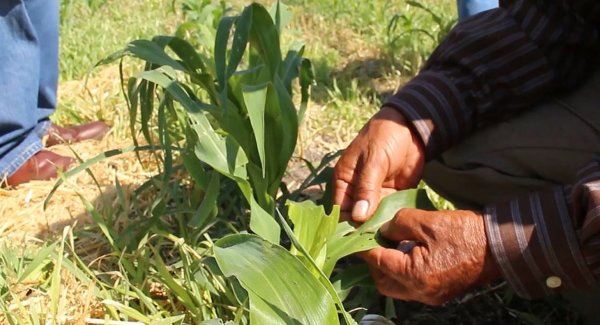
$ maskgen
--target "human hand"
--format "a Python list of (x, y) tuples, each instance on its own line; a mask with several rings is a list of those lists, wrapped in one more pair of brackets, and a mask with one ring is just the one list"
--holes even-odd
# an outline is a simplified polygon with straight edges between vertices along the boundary
[(335, 166), (333, 203), (341, 206), (342, 219), (346, 220), (351, 218), (358, 222), (364, 222), (372, 215), (379, 203), (381, 197), (392, 192), (416, 186), (421, 178), (424, 162), (424, 154), (422, 142), (410, 129), (406, 120), (395, 108), (385, 107), (374, 115), (348, 147)]
[(358, 254), (368, 262), (375, 283), (381, 294), (400, 300), (416, 301), (432, 305), (439, 305), (480, 285), (494, 280), (500, 277), (500, 272), (488, 247), (484, 227), (483, 215), (472, 211), (427, 211), (415, 209), (402, 209), (395, 215), (394, 219), (382, 226), (380, 232), (383, 237), (396, 242), (404, 244), (408, 241), (414, 241), (415, 246), (410, 249), (384, 248), (377, 248)]

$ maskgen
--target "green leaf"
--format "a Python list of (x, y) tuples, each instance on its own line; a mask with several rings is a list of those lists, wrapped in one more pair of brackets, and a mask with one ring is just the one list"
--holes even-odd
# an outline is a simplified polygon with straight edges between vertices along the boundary
[(220, 188), (220, 177), (218, 173), (214, 172), (211, 175), (209, 183), (207, 188), (206, 188), (203, 200), (198, 210), (188, 224), (189, 226), (197, 228), (202, 228), (210, 222), (208, 219), (211, 213), (217, 206), (217, 200)]
[(204, 59), (195, 49), (191, 44), (184, 40), (177, 37), (167, 36), (155, 36), (153, 41), (164, 46), (168, 46), (180, 59), (179, 63), (185, 67), (185, 71), (190, 77), (191, 81), (200, 86), (208, 93), (210, 100), (214, 103), (218, 103), (218, 94), (214, 82), (214, 78), (208, 70)]
[(394, 193), (383, 198), (380, 204), (372, 217), (358, 228), (354, 228), (350, 223), (346, 222), (339, 223), (334, 234), (329, 238), (327, 256), (323, 270), (327, 274), (332, 271), (335, 265), (339, 259), (354, 253), (371, 249), (380, 246), (375, 237), (377, 232), (382, 225), (393, 218), (396, 213), (402, 208), (417, 208), (429, 210), (434, 210), (434, 209), (426, 194), (425, 190), (419, 189), (411, 189)]
[(323, 273), (321, 269), (317, 265), (314, 260), (306, 250), (300, 243), (287, 223), (283, 217), (278, 210), (278, 215), (285, 231), (291, 241), (293, 246), (301, 252), (305, 256), (303, 256), (309, 263), (308, 267), (310, 267), (321, 283), (333, 299), (344, 319), (347, 325), (355, 325), (356, 323), (349, 314), (349, 313), (345, 311), (344, 306), (340, 298), (337, 294), (337, 292), (330, 281), (328, 276)]
[(133, 308), (120, 303), (113, 300), (108, 300), (108, 299), (101, 302), (103, 305), (112, 307), (116, 309), (126, 316), (134, 319), (138, 321), (141, 321), (147, 323), (152, 323), (152, 319), (146, 316)]
[(254, 235), (242, 234), (228, 236), (216, 242), (214, 248), (215, 256), (220, 268), (226, 276), (235, 276), (249, 293), (251, 302), (250, 318), (257, 320), (256, 324), (321, 324), (326, 325), (339, 323), (334, 302), (325, 288), (298, 259), (280, 246), (268, 242)]
[(292, 21), (293, 14), (287, 5), (284, 4), (277, 0), (269, 10), (271, 16), (279, 33)]
[(147, 40), (135, 40), (127, 45), (126, 51), (134, 56), (147, 62), (162, 66), (169, 66), (176, 70), (185, 71), (185, 67), (180, 63), (170, 57), (165, 53), (164, 49), (160, 47), (157, 43)]
[[(326, 214), (323, 207), (315, 205), (312, 201), (305, 201), (303, 202), (288, 202), (288, 214), (290, 219), (294, 225), (294, 233), (299, 242), (307, 251), (314, 260), (318, 267), (322, 270), (326, 257), (327, 245), (327, 239), (335, 232), (339, 217), (339, 207), (336, 207), (330, 215)], [(291, 252), (296, 255), (300, 255), (296, 249), (292, 248)]]
[(267, 97), (268, 84), (257, 86), (245, 86), (243, 89), (243, 97), (245, 106), (246, 106), (252, 127), (255, 140), (258, 151), (262, 172), (263, 178), (266, 178), (266, 174), (267, 168), (265, 156), (265, 108)]
[(300, 68), (302, 61), (302, 56), (304, 52), (304, 46), (299, 43), (294, 43), (291, 47), (286, 56), (284, 60), (280, 75), (283, 82), (288, 92), (292, 93), (292, 81), (299, 76)]
[(173, 292), (175, 297), (189, 310), (192, 314), (199, 315), (200, 313), (196, 305), (196, 301), (194, 297), (190, 295), (188, 291), (172, 276), (170, 270), (165, 264), (161, 257), (159, 252), (153, 247), (151, 247), (154, 254), (154, 264), (158, 273), (157, 276), (163, 284)]
[[(268, 69), (270, 76), (274, 76), (279, 72), (279, 68), (282, 62), (279, 37), (279, 33), (268, 11), (261, 5), (254, 3), (245, 10), (252, 10), (252, 27), (250, 33), (250, 42), (251, 46), (256, 52)], [(251, 65), (258, 65), (255, 63)]]
[(226, 62), (227, 54), (227, 45), (229, 41), (229, 38), (233, 24), (238, 17), (223, 17), (218, 26), (215, 41), (214, 52), (215, 64), (217, 79), (222, 91), (226, 90), (227, 70)]
[(188, 73), (198, 73), (206, 70), (206, 66), (203, 59), (190, 43), (182, 39), (177, 37), (167, 36), (157, 36), (153, 38), (153, 41), (160, 44), (164, 44), (170, 48), (181, 60), (179, 63), (183, 65)]
[(348, 296), (352, 288), (358, 285), (363, 286), (369, 286), (373, 287), (375, 286), (371, 277), (368, 267), (366, 263), (361, 263), (343, 269), (335, 274), (331, 279), (331, 281), (338, 294), (342, 300), (345, 300)]
[(267, 128), (270, 129), (272, 124), (273, 133), (269, 136), (278, 138), (272, 140), (271, 144), (267, 146), (267, 150), (274, 153), (273, 164), (273, 174), (276, 175), (270, 179), (274, 180), (271, 190), (276, 193), (289, 161), (292, 156), (295, 149), (298, 135), (298, 116), (291, 95), (285, 88), (285, 87), (277, 75), (274, 79), (273, 90), (269, 89), (266, 112), (268, 121)]
[(57, 244), (53, 242), (53, 244), (47, 246), (40, 249), (33, 259), (28, 265), (25, 270), (21, 273), (17, 281), (18, 282), (22, 282), (27, 280), (29, 276), (33, 274), (37, 274), (40, 270), (52, 261), (48, 258), (56, 248)]
[(247, 47), (252, 26), (252, 6), (247, 6), (235, 22), (235, 31), (233, 37), (230, 56), (226, 71), (227, 75), (226, 74), (227, 79), (235, 73), (242, 59)]
[(263, 209), (254, 198), (255, 197), (251, 196), (250, 204), (251, 208), (250, 229), (264, 239), (274, 244), (278, 244), (280, 240), (281, 229), (279, 225), (275, 220), (273, 216)]
[(191, 127), (197, 134), (198, 140), (194, 149), (197, 157), (224, 175), (235, 179), (236, 177), (245, 178), (245, 172), (243, 168), (248, 161), (246, 156), (232, 137), (228, 136), (222, 136), (217, 134), (204, 114), (200, 113), (196, 114), (188, 114), (192, 122)]
[(207, 104), (194, 100), (178, 82), (174, 79), (175, 75), (174, 71), (168, 69), (168, 67), (164, 66), (155, 70), (146, 71), (140, 74), (140, 78), (147, 80), (162, 87), (178, 102), (190, 113), (197, 113), (203, 111), (216, 112), (217, 108), (215, 106)]
[[(203, 167), (202, 163), (194, 153), (192, 150), (187, 150), (182, 153), (181, 157), (186, 170), (199, 187), (203, 190), (206, 191), (209, 181), (209, 175)], [(191, 135), (188, 135), (188, 142), (190, 139)]]
[(429, 199), (425, 190), (423, 189), (410, 189), (393, 193), (382, 199), (373, 216), (366, 222), (358, 228), (358, 231), (365, 233), (376, 233), (382, 225), (393, 218), (396, 213), (402, 208), (417, 208), (427, 210), (435, 210)]

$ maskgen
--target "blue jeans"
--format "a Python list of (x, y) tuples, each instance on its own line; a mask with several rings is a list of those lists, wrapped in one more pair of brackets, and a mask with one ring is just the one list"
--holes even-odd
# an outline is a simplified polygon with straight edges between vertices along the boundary
[(49, 116), (56, 109), (58, 73), (59, 0), (0, 0), (0, 178), (10, 176), (30, 158), (43, 148), (42, 137), (50, 124)]
[(481, 12), (495, 8), (499, 7), (499, 0), (457, 0), (458, 12), (460, 22), (461, 21), (471, 16)]

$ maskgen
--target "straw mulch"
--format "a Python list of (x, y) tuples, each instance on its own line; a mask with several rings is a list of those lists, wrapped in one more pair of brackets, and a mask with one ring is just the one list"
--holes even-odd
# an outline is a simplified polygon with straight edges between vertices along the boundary
[[(115, 179), (118, 179), (122, 186), (127, 189), (132, 189), (140, 185), (154, 173), (152, 169), (142, 165), (134, 154), (129, 153), (107, 159), (91, 167), (90, 171), (100, 186), (99, 187), (89, 173), (83, 172), (69, 179), (59, 187), (44, 210), (44, 202), (57, 181), (35, 181), (10, 189), (4, 188), (0, 189), (0, 198), (3, 202), (0, 206), (0, 237), (13, 243), (59, 236), (65, 226), (76, 224), (83, 225), (90, 221), (81, 197), (90, 202), (99, 210), (103, 210), (104, 206), (113, 204), (115, 197)], [(103, 141), (89, 141), (68, 146), (64, 145), (54, 147), (50, 149), (61, 154), (75, 156), (74, 152), (84, 161), (106, 150), (131, 146), (131, 141), (116, 139), (109, 134)]]

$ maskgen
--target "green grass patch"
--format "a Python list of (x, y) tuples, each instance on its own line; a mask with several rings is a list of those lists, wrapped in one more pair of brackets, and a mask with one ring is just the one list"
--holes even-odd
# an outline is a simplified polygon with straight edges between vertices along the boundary
[(154, 0), (134, 0), (130, 1), (100, 0), (77, 1), (73, 0), (61, 0), (60, 60), (60, 71), (61, 81), (82, 79), (92, 68), (99, 61), (118, 49), (122, 48), (124, 44), (135, 39), (148, 38), (158, 34), (171, 34), (181, 18), (177, 13), (178, 7), (172, 1)]

